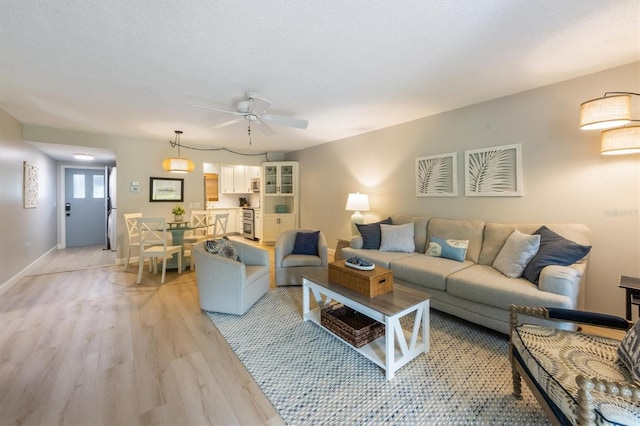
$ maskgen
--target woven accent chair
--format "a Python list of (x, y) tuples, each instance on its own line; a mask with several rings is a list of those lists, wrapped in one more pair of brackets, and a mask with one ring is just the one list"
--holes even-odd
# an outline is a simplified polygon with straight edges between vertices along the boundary
[(277, 237), (274, 249), (275, 277), (277, 286), (302, 285), (302, 276), (307, 273), (314, 270), (326, 270), (328, 266), (328, 259), (326, 239), (321, 231), (318, 236), (317, 249), (318, 255), (300, 254), (293, 253), (297, 233), (300, 232), (304, 233), (315, 232), (315, 230), (307, 229), (296, 229), (281, 232)]
[(521, 379), (523, 379), (553, 424), (567, 425), (626, 424), (640, 424), (640, 387), (618, 355), (618, 348), (621, 344), (620, 340), (588, 334), (580, 331), (562, 330), (552, 326), (522, 324), (529, 316), (554, 321), (562, 321), (620, 330), (629, 330), (631, 323), (621, 317), (559, 308), (538, 308), (510, 305), (510, 325), (511, 329), (509, 351), (513, 377), (513, 392), (516, 397), (521, 397)]

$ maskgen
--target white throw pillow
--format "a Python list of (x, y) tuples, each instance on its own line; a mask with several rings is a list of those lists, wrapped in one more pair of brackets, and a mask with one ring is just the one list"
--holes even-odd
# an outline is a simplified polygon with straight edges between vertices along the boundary
[(513, 278), (517, 278), (521, 277), (527, 265), (538, 251), (540, 244), (540, 235), (530, 235), (524, 234), (515, 229), (507, 240), (493, 263), (493, 267), (501, 272), (508, 277)]
[(390, 225), (382, 224), (380, 225), (381, 233), (381, 240), (380, 251), (393, 252), (408, 252), (410, 253), (415, 251), (414, 232), (414, 222), (401, 225)]

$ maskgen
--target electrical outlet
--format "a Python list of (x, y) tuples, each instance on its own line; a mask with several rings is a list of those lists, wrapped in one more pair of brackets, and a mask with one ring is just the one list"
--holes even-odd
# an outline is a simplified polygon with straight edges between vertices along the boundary
[(25, 242), (25, 252), (28, 252), (30, 249), (31, 243), (29, 242)]

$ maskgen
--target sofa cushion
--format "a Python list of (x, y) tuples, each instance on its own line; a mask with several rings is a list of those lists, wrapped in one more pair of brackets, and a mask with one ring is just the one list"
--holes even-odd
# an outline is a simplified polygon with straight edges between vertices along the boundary
[[(577, 424), (577, 401), (579, 389), (575, 380), (576, 375), (583, 375), (613, 382), (630, 382), (631, 376), (621, 363), (617, 362), (616, 349), (619, 344), (618, 340), (561, 330), (549, 327), (523, 325), (515, 328), (511, 336), (511, 342), (514, 348), (514, 354), (525, 367), (546, 396), (550, 398), (564, 416), (565, 424)], [(595, 424), (638, 424), (640, 416), (637, 404), (627, 403), (612, 395), (607, 396), (601, 392), (593, 391), (592, 393), (596, 416)]]
[(538, 251), (540, 244), (540, 235), (530, 235), (524, 234), (517, 230), (514, 230), (507, 240), (493, 263), (493, 267), (500, 271), (506, 276), (510, 278), (517, 278), (521, 277), (526, 266)]
[(381, 233), (381, 240), (380, 251), (401, 252), (406, 252), (410, 253), (415, 251), (414, 232), (414, 223), (407, 223), (402, 225), (392, 225), (382, 224), (380, 225)]
[(286, 256), (282, 259), (281, 266), (283, 268), (295, 267), (308, 266), (322, 266), (322, 258), (316, 255), (295, 254), (291, 254)]
[(444, 258), (434, 257), (421, 254), (416, 254), (415, 256), (407, 257), (392, 261), (389, 268), (393, 271), (394, 279), (396, 279), (419, 285), (428, 288), (442, 290), (447, 290), (447, 277), (456, 272), (472, 266), (474, 262), (468, 261), (460, 262)]
[(224, 237), (219, 239), (204, 241), (205, 248), (209, 253), (221, 256), (235, 261), (240, 262), (240, 258), (234, 245), (230, 241), (227, 237)]
[(462, 262), (464, 261), (469, 241), (467, 240), (459, 240), (447, 239), (447, 240), (434, 236), (429, 236), (429, 244), (425, 255), (436, 257), (441, 257)]
[[(506, 224), (489, 222), (485, 224), (482, 248), (479, 259), (477, 263), (485, 265), (492, 265), (501, 249), (512, 232), (516, 229), (525, 234), (531, 235), (544, 224), (539, 223), (519, 224)], [(591, 234), (589, 228), (581, 224), (570, 224), (546, 224), (547, 227), (562, 236), (579, 244), (586, 245), (591, 244)]]
[(541, 226), (534, 234), (538, 234), (541, 236), (540, 245), (538, 252), (529, 263), (525, 269), (523, 276), (531, 282), (537, 284), (541, 270), (548, 265), (556, 265), (567, 266), (572, 264), (586, 256), (590, 252), (591, 246), (584, 246), (571, 241), (552, 231), (545, 226)]
[(640, 320), (634, 324), (634, 325), (626, 334), (617, 350), (620, 359), (631, 373), (636, 382), (640, 382)]
[(536, 285), (523, 278), (512, 279), (507, 277), (493, 267), (485, 265), (475, 265), (454, 273), (447, 278), (447, 292), (451, 295), (507, 310), (511, 304), (529, 306), (543, 306), (565, 308), (574, 308), (572, 299), (568, 296), (541, 291)]
[(372, 249), (376, 250), (379, 249), (381, 241), (381, 235), (380, 224), (391, 224), (391, 220), (392, 219), (388, 218), (381, 221), (373, 223), (367, 224), (355, 224), (358, 230), (362, 236), (363, 240), (363, 249)]
[(391, 215), (392, 224), (397, 225), (412, 223), (414, 224), (414, 235), (415, 251), (419, 253), (424, 253), (425, 251), (427, 240), (427, 226), (429, 219), (428, 217), (420, 216), (395, 215)]
[(314, 232), (297, 232), (295, 238), (292, 254), (318, 256), (318, 242), (320, 231), (316, 231)]
[(377, 266), (390, 269), (390, 264), (395, 261), (409, 257), (418, 256), (424, 256), (415, 252), (411, 253), (401, 252), (383, 252), (378, 250), (358, 249), (349, 247), (341, 249), (341, 257), (346, 259), (357, 256), (375, 264)]
[(484, 222), (475, 220), (454, 220), (438, 218), (430, 218), (428, 224), (428, 237), (435, 236), (442, 239), (465, 240), (469, 241), (468, 247), (465, 258), (477, 264), (482, 245)]

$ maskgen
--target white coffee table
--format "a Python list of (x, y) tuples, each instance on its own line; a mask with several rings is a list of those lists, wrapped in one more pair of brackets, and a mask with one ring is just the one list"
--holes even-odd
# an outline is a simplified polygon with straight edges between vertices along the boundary
[[(427, 293), (395, 282), (393, 292), (370, 298), (336, 284), (329, 282), (327, 272), (309, 272), (303, 276), (303, 321), (310, 320), (331, 333), (334, 336), (385, 370), (387, 380), (392, 379), (397, 370), (421, 354), (429, 352), (429, 300), (431, 296)], [(380, 322), (385, 324), (385, 334), (373, 341), (359, 348), (353, 346), (321, 325), (320, 309), (336, 301), (345, 305)], [(412, 330), (406, 330), (401, 326), (400, 318), (415, 312)], [(320, 308), (310, 309), (311, 296)]]

